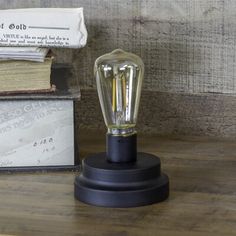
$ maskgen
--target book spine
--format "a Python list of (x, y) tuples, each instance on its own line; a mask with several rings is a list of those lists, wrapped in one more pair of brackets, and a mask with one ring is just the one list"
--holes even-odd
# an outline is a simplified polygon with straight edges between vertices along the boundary
[(83, 8), (34, 8), (30, 9), (22, 9), (0, 10), (0, 46), (14, 46), (53, 47), (80, 48), (85, 46), (87, 41), (87, 32), (84, 21)]

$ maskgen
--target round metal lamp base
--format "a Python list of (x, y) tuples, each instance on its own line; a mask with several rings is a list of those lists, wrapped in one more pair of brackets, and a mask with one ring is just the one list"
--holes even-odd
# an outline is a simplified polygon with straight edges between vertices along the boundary
[(141, 206), (156, 203), (165, 200), (169, 194), (169, 180), (167, 175), (161, 173), (160, 163), (160, 159), (153, 155), (145, 153), (137, 153), (137, 162), (121, 163), (114, 163), (106, 161), (106, 153), (100, 153), (87, 157), (82, 164), (82, 172), (75, 180), (75, 197), (81, 201), (93, 205), (107, 207), (130, 207)]

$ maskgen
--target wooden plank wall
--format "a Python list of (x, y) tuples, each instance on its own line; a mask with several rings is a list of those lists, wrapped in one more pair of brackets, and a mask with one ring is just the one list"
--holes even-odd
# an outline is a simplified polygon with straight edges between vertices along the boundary
[[(82, 108), (88, 103), (97, 100), (95, 92), (91, 93), (90, 89), (95, 89), (95, 82), (93, 76), (93, 68), (94, 60), (99, 56), (116, 48), (122, 48), (137, 54), (143, 58), (146, 67), (144, 86), (145, 96), (152, 96), (153, 107), (157, 107), (160, 112), (155, 114), (152, 122), (147, 121), (153, 116), (153, 112), (148, 110), (146, 105), (143, 105), (140, 123), (140, 128), (144, 130), (150, 129), (162, 133), (176, 133), (185, 134), (187, 129), (190, 134), (197, 134), (235, 137), (234, 106), (236, 87), (235, 77), (236, 65), (236, 16), (235, 12), (236, 2), (231, 0), (116, 0), (31, 0), (20, 1), (14, 0), (8, 1), (0, 0), (0, 9), (31, 7), (84, 7), (85, 18), (89, 36), (86, 48), (79, 50), (57, 49), (57, 61), (72, 63), (78, 72), (78, 79), (84, 95), (89, 101), (81, 105), (84, 117), (80, 121), (82, 126), (86, 124), (92, 128), (102, 119), (99, 111), (92, 121), (90, 111)], [(172, 93), (177, 98), (175, 102), (186, 100), (183, 108), (185, 113), (177, 109), (183, 105), (175, 103), (161, 102), (157, 99), (168, 100)], [(219, 108), (215, 110), (225, 110), (224, 105), (230, 110), (227, 114), (219, 112), (213, 113), (209, 112), (208, 117), (203, 114), (213, 106)], [(165, 115), (161, 114), (163, 110), (169, 110), (173, 116), (173, 123), (166, 121)], [(193, 114), (197, 115), (189, 122), (188, 118), (192, 113), (192, 100), (200, 108)], [(199, 116), (201, 121), (198, 126), (194, 122)], [(87, 95), (96, 97), (90, 99)], [(92, 107), (98, 103), (88, 105)], [(181, 125), (177, 124), (180, 120)]]
[[(164, 135), (169, 135), (173, 134), (205, 136), (220, 137), (235, 138), (236, 130), (236, 121), (235, 117), (236, 111), (236, 96), (224, 96), (220, 94), (198, 94), (198, 95), (149, 91), (145, 90), (142, 94), (138, 122), (138, 130), (147, 133), (156, 133)], [(79, 127), (83, 129), (105, 129), (103, 118), (101, 113), (96, 91), (92, 89), (83, 91), (82, 101), (80, 103), (77, 115), (79, 119)]]

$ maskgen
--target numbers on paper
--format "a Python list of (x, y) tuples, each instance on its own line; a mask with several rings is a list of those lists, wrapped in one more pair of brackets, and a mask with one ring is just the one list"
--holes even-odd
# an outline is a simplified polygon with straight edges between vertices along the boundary
[(43, 153), (48, 153), (55, 150), (56, 149), (55, 144), (55, 139), (54, 141), (53, 137), (46, 137), (48, 138), (44, 138), (40, 140), (33, 142), (33, 147), (36, 148), (40, 149), (42, 152)]

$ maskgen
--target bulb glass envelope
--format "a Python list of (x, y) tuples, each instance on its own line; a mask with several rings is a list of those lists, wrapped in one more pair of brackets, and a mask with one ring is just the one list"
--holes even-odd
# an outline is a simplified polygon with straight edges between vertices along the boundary
[(117, 49), (110, 53), (100, 57), (96, 60), (94, 70), (96, 79), (98, 94), (104, 118), (106, 126), (108, 127), (108, 133), (115, 135), (130, 135), (135, 133), (135, 129), (137, 118), (142, 84), (144, 72), (144, 65), (141, 58), (131, 53), (128, 53), (120, 49)]

